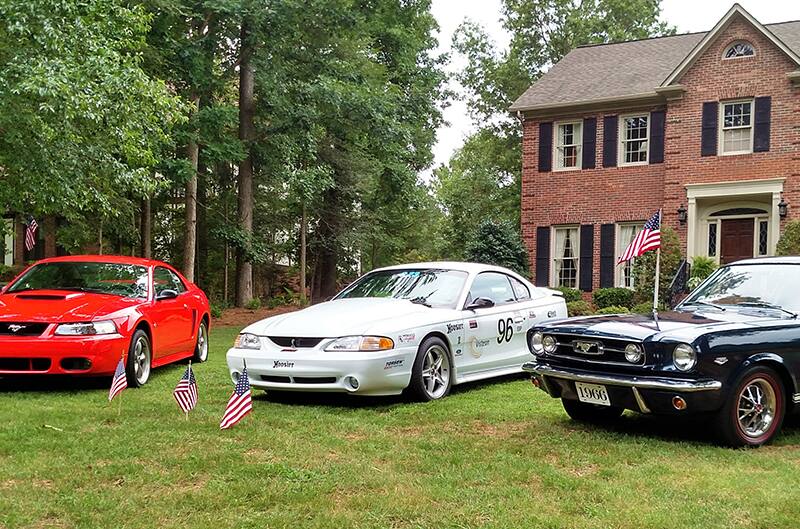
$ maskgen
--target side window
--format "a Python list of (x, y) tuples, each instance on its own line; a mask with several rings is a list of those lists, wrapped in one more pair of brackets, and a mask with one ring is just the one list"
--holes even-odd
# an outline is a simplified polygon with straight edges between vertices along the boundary
[(153, 277), (154, 281), (154, 287), (156, 298), (165, 290), (174, 290), (179, 294), (185, 291), (186, 289), (179, 277), (168, 269), (161, 267), (157, 267), (154, 271)]
[(531, 294), (527, 286), (526, 286), (521, 282), (513, 277), (509, 277), (517, 301), (525, 301), (531, 299)]
[(475, 279), (469, 293), (469, 299), (473, 300), (480, 297), (490, 299), (497, 305), (501, 305), (515, 302), (516, 299), (508, 277), (503, 274), (492, 272), (485, 272), (478, 275)]

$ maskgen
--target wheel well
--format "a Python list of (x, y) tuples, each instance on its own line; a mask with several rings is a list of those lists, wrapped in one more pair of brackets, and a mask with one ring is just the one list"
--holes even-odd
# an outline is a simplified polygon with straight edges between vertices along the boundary
[(780, 377), (785, 389), (785, 401), (790, 407), (793, 402), (792, 397), (796, 390), (793, 380), (786, 366), (774, 360), (765, 359), (757, 362), (753, 365), (762, 365), (773, 369)]
[(201, 318), (201, 322), (205, 322), (207, 329), (210, 327), (210, 318), (208, 313), (204, 313), (202, 317)]
[(453, 363), (453, 356), (452, 345), (450, 341), (446, 335), (438, 331), (432, 331), (427, 334), (420, 342), (421, 343), (427, 339), (431, 337), (436, 337), (440, 339), (444, 342), (447, 347), (448, 354), (450, 355), (451, 367)]
[(142, 320), (142, 321), (138, 322), (135, 328), (134, 333), (136, 329), (137, 330), (143, 330), (147, 335), (150, 342), (152, 348), (152, 334), (150, 326), (146, 321)]

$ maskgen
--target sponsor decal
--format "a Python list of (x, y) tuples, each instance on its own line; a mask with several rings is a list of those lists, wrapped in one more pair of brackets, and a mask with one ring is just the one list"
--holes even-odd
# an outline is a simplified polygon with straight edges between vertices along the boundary
[(447, 334), (449, 334), (455, 331), (458, 331), (463, 330), (464, 326), (463, 323), (457, 323), (455, 324), (447, 324)]
[(404, 364), (404, 360), (402, 359), (398, 359), (396, 360), (391, 360), (386, 362), (385, 365), (384, 369), (386, 370), (391, 369), (402, 366)]
[(459, 357), (463, 355), (462, 349), (456, 349), (454, 356)]
[(474, 358), (479, 358), (482, 354), (482, 349), (486, 348), (490, 343), (491, 339), (481, 339), (476, 336), (471, 338), (470, 345), (471, 353)]
[(469, 320), (469, 327), (470, 329), (474, 329), (478, 328), (478, 324), (477, 320)]
[(291, 348), (285, 348), (281, 349), (281, 352), (297, 352), (297, 349)]
[(293, 368), (294, 366), (294, 362), (287, 361), (283, 360), (274, 360), (273, 363), (273, 367), (274, 369), (279, 368)]
[(548, 318), (552, 318), (556, 317), (557, 313), (556, 311), (548, 311), (547, 316)]
[(536, 315), (534, 311), (530, 311), (529, 314), (529, 318), (534, 319), (536, 318)]
[(415, 339), (415, 334), (413, 333), (408, 333), (406, 334), (402, 334), (398, 336), (398, 341), (402, 343), (413, 342)]

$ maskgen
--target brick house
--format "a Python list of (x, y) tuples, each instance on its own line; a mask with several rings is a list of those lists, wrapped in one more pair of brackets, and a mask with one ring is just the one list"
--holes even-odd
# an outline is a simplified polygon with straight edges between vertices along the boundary
[(747, 257), (773, 255), (783, 226), (800, 210), (800, 21), (763, 25), (736, 3), (710, 32), (580, 47), (568, 53), (511, 106), (523, 122), (522, 233), (530, 255), (536, 285), (577, 287), (586, 292), (602, 287), (633, 287), (630, 266), (616, 266), (616, 259), (647, 218), (662, 207), (664, 224), (678, 232), (685, 257), (708, 256), (723, 264)]

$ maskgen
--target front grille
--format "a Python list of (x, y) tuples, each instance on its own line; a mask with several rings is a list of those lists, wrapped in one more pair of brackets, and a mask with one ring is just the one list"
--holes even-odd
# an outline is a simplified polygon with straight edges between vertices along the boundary
[(45, 372), (49, 370), (51, 365), (51, 360), (47, 358), (0, 358), (0, 371), (11, 372)]
[(0, 325), (0, 335), (5, 336), (39, 336), (44, 333), (48, 325), (47, 323), (17, 322), (2, 322)]
[(269, 336), (268, 339), (278, 346), (288, 348), (312, 348), (319, 344), (324, 338), (298, 337), (281, 337)]
[(610, 339), (603, 337), (563, 334), (553, 334), (557, 342), (557, 348), (552, 356), (589, 363), (616, 364), (627, 366), (642, 365), (646, 362), (646, 353), (638, 364), (634, 364), (625, 360), (625, 346), (634, 343), (644, 350), (643, 343), (631, 340)]

